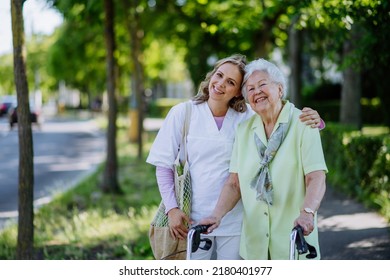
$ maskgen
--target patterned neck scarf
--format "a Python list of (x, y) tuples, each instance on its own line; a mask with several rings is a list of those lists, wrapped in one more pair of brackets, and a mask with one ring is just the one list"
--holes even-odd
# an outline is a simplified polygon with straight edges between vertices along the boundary
[(277, 151), (284, 139), (287, 133), (290, 126), (293, 112), (295, 106), (290, 103), (290, 109), (289, 118), (287, 123), (279, 123), (278, 127), (271, 136), (268, 142), (268, 146), (266, 147), (259, 138), (255, 132), (254, 135), (255, 141), (260, 158), (260, 166), (259, 170), (255, 176), (252, 180), (250, 185), (252, 189), (255, 189), (257, 193), (255, 198), (258, 200), (262, 200), (272, 206), (273, 193), (273, 189), (272, 182), (269, 169), (269, 165), (275, 156)]

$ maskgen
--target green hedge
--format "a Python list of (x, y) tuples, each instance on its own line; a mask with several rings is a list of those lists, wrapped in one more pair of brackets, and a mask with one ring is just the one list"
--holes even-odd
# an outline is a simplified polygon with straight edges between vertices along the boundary
[(369, 207), (379, 210), (390, 222), (390, 184), (389, 180), (390, 170), (390, 137), (386, 129), (385, 134), (373, 135), (354, 130), (350, 127), (332, 123), (328, 123), (326, 127), (321, 133), (325, 156), (329, 171), (327, 178), (329, 184), (362, 201)]
[[(322, 118), (328, 122), (339, 122), (340, 118), (340, 100), (313, 100), (309, 101), (305, 101), (302, 106), (313, 108), (318, 111)], [(361, 109), (362, 121), (364, 124), (379, 125), (385, 125), (385, 116), (384, 111), (380, 102), (376, 99), (371, 100), (362, 98), (361, 105)]]

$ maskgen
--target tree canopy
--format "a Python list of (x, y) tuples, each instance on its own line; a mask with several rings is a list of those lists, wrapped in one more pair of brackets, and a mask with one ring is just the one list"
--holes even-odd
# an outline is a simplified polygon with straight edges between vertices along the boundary
[[(370, 97), (379, 96), (384, 103), (388, 105), (389, 99), (385, 93), (389, 89), (385, 82), (388, 73), (390, 21), (388, 1), (358, 0), (311, 0), (250, 0), (246, 1), (228, 0), (224, 1), (212, 0), (169, 0), (163, 1), (131, 0), (131, 17), (137, 16), (139, 23), (138, 36), (142, 36), (141, 51), (142, 61), (144, 65), (144, 82), (147, 87), (152, 87), (156, 83), (175, 81), (185, 78), (186, 68), (195, 87), (196, 87), (217, 59), (236, 53), (245, 54), (250, 60), (261, 56), (273, 60), (276, 49), (282, 55), (282, 59), (287, 63), (290, 27), (303, 33), (302, 56), (305, 62), (306, 73), (312, 77), (304, 83), (323, 82), (328, 79), (327, 74), (331, 68), (342, 71), (348, 67), (359, 69), (364, 75), (362, 88), (370, 88)], [(48, 74), (56, 81), (65, 81), (67, 85), (78, 89), (82, 92), (90, 95), (101, 94), (105, 89), (104, 39), (102, 33), (104, 13), (101, 0), (45, 0), (63, 15), (65, 21), (50, 40), (54, 40), (49, 48), (46, 62)], [(122, 0), (115, 0), (115, 29), (117, 48), (115, 55), (118, 62), (118, 84), (121, 94), (128, 95), (133, 62), (131, 58), (132, 44), (126, 25), (126, 15)], [(348, 56), (342, 56), (342, 47), (345, 41), (351, 39), (353, 28), (357, 28), (356, 47)], [(0, 73), (8, 73), (5, 66), (0, 66)], [(6, 81), (2, 87), (9, 91)]]

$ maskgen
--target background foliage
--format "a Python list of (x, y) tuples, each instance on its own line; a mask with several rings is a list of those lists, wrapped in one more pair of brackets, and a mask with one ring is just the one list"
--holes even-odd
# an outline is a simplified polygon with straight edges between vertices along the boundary
[[(118, 94), (128, 100), (132, 94), (131, 81), (132, 74), (131, 39), (126, 24), (138, 21), (137, 33), (141, 44), (140, 58), (144, 65), (144, 82), (147, 89), (152, 89), (152, 98), (161, 97), (156, 95), (156, 89), (190, 78), (195, 89), (217, 59), (235, 53), (245, 54), (250, 59), (265, 57), (286, 65), (290, 55), (288, 49), (291, 28), (299, 30), (302, 41), (301, 56), (303, 89), (301, 94), (326, 84), (342, 84), (340, 78), (334, 75), (349, 67), (359, 69), (363, 78), (361, 88), (365, 98), (379, 98), (382, 120), (388, 125), (390, 120), (387, 108), (390, 104), (388, 76), (390, 49), (388, 42), (390, 31), (389, 1), (359, 0), (354, 1), (338, 0), (327, 1), (323, 0), (254, 0), (246, 1), (228, 0), (224, 1), (210, 0), (175, 0), (159, 1), (133, 0), (129, 2), (130, 11), (125, 12), (124, 0), (115, 0), (116, 13), (115, 22), (117, 50), (115, 55), (118, 63)], [(94, 97), (101, 97), (105, 90), (105, 49), (103, 37), (103, 9), (101, 0), (44, 0), (63, 15), (64, 23), (51, 37), (37, 34), (28, 40), (28, 71), (30, 91), (37, 87), (42, 88), (45, 102), (51, 96), (55, 96), (61, 82), (80, 91), (83, 96), (81, 107), (90, 107)], [(0, 96), (15, 92), (12, 82), (12, 58), (4, 54), (0, 68)], [(343, 44), (352, 38), (354, 28), (359, 35), (353, 38), (357, 46), (347, 58), (342, 53)], [(315, 91), (311, 96), (315, 105), (320, 103)], [(294, 65), (288, 65), (290, 71), (295, 71)], [(332, 96), (334, 91), (330, 91), (325, 95)], [(38, 72), (40, 79), (36, 79)]]

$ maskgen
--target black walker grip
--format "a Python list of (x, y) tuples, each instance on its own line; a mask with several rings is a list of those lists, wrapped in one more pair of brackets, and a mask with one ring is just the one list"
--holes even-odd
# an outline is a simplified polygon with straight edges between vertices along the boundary
[[(200, 234), (203, 233), (207, 233), (207, 229), (211, 226), (209, 225), (197, 225), (190, 229), (190, 231), (193, 231), (192, 240), (191, 251), (192, 253), (197, 251), (198, 249), (199, 248), (203, 250), (208, 250), (211, 248), (212, 244), (211, 240), (206, 238), (202, 239), (200, 238)], [(200, 247), (200, 244), (203, 240), (205, 243), (203, 247)]]
[(312, 259), (317, 257), (317, 252), (315, 247), (307, 243), (304, 237), (303, 230), (303, 228), (299, 225), (298, 225), (292, 230), (296, 230), (297, 233), (295, 243), (297, 250), (299, 255), (303, 254), (308, 253), (306, 256), (307, 259)]

